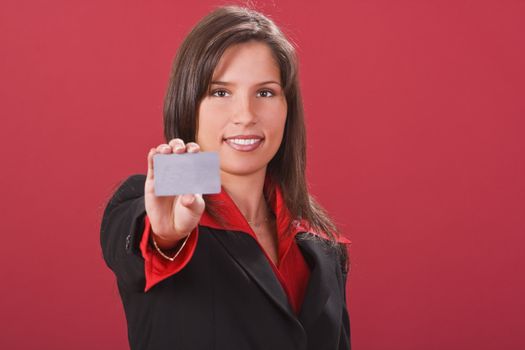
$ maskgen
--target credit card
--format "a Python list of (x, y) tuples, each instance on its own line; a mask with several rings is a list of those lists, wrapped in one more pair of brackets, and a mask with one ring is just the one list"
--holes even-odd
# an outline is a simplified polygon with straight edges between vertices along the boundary
[(155, 154), (153, 157), (154, 179), (155, 195), (160, 196), (169, 196), (194, 193), (197, 194), (207, 194), (220, 193), (221, 189), (219, 157), (217, 152), (197, 152), (198, 153), (166, 154)]

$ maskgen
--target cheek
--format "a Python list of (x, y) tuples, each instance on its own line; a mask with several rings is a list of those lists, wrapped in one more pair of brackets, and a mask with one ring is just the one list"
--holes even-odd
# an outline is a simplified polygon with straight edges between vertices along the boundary
[(199, 107), (198, 120), (198, 127), (196, 141), (201, 147), (201, 149), (207, 151), (216, 150), (221, 145), (222, 137), (223, 123), (219, 113), (210, 106), (204, 103)]
[(197, 133), (197, 138), (196, 142), (200, 145), (202, 151), (208, 151), (212, 150), (216, 148), (217, 138), (218, 138), (216, 129), (213, 128), (208, 122), (203, 122), (199, 124), (199, 129)]
[(269, 121), (270, 130), (272, 130), (272, 135), (273, 133), (274, 138), (282, 138), (284, 131), (287, 115), (286, 105), (285, 105), (273, 112), (273, 117)]

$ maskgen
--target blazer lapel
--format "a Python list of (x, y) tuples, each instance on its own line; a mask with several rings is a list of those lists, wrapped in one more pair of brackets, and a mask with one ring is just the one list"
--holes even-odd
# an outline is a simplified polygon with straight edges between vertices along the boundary
[(260, 248), (254, 238), (244, 232), (228, 231), (224, 231), (219, 234), (214, 234), (213, 237), (217, 239), (231, 256), (275, 303), (280, 309), (295, 319), (294, 313), (288, 301), (287, 296), (268, 261), (266, 257), (261, 252)]
[(336, 273), (334, 260), (325, 244), (318, 239), (304, 239), (303, 233), (296, 236), (296, 241), (311, 269), (310, 279), (308, 283), (300, 313), (299, 318), (305, 329), (309, 328), (321, 314), (330, 296), (337, 287), (338, 283), (335, 275)]

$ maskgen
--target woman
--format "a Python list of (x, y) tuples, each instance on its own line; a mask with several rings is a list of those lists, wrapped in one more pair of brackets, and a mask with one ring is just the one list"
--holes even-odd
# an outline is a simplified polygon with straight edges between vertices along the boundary
[[(306, 141), (295, 49), (271, 20), (256, 11), (234, 6), (225, 6), (217, 9), (201, 20), (184, 40), (175, 59), (165, 100), (164, 123), (166, 143), (149, 150), (147, 175), (131, 175), (120, 186), (107, 205), (101, 225), (101, 241), (105, 262), (115, 273), (128, 324), (128, 338), (132, 349), (350, 349), (350, 329), (345, 297), (348, 240), (341, 237), (325, 212), (308, 193), (305, 177)], [(221, 193), (208, 195), (191, 194), (158, 198), (154, 193), (153, 154), (211, 151), (220, 153)]]

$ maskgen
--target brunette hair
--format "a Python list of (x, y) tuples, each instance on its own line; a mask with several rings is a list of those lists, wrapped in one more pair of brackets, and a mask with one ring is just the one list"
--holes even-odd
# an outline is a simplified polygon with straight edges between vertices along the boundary
[[(338, 229), (326, 212), (309, 193), (305, 176), (306, 162), (306, 136), (303, 107), (298, 78), (298, 62), (294, 47), (272, 20), (254, 9), (232, 5), (217, 8), (200, 20), (186, 37), (180, 46), (174, 60), (164, 101), (164, 134), (167, 143), (174, 138), (181, 138), (186, 142), (195, 141), (198, 125), (197, 113), (200, 101), (208, 91), (214, 70), (225, 50), (232, 45), (254, 40), (267, 44), (271, 49), (280, 70), (281, 81), (288, 106), (283, 140), (277, 152), (268, 165), (267, 172), (271, 179), (281, 186), (285, 202), (293, 217), (304, 219), (310, 223), (312, 229), (324, 232), (334, 245), (339, 234)], [(213, 204), (206, 201), (206, 209), (214, 216), (220, 218)], [(268, 201), (274, 193), (265, 193)]]

